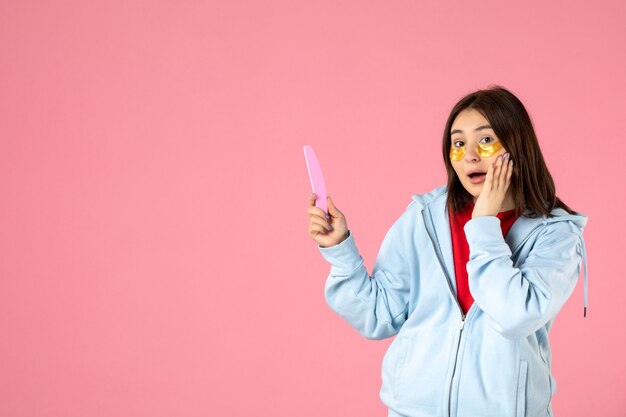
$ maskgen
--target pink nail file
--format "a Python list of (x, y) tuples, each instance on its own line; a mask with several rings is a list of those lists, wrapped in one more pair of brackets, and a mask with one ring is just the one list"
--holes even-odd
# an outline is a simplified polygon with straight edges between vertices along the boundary
[(316, 202), (316, 206), (322, 209), (326, 213), (328, 212), (327, 205), (327, 196), (326, 187), (322, 171), (315, 153), (313, 149), (310, 145), (305, 145), (304, 150), (305, 158), (312, 189), (317, 196)]

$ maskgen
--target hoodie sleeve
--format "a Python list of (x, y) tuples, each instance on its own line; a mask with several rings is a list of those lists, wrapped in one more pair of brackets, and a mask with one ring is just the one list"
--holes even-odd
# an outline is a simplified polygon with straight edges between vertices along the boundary
[(470, 249), (470, 257), (467, 267), (470, 291), (478, 305), (491, 319), (496, 330), (506, 337), (512, 339), (523, 338), (535, 332), (556, 315), (573, 291), (580, 272), (580, 263), (582, 258), (579, 233), (573, 229), (574, 225), (567, 221), (549, 223), (539, 235), (524, 262), (515, 268), (511, 259), (511, 250), (503, 238), (499, 219), (494, 216), (481, 216), (467, 222), (464, 228)]
[(397, 334), (406, 319), (408, 309), (409, 287), (409, 266), (405, 259), (403, 247), (407, 236), (411, 234), (411, 212), (408, 208), (392, 226), (385, 236), (373, 269), (373, 275), (369, 275), (357, 248), (351, 231), (346, 240), (337, 245), (325, 248), (318, 246), (322, 256), (332, 265), (326, 282), (325, 293), (327, 304), (338, 314), (350, 323), (360, 334), (369, 339), (383, 339)]

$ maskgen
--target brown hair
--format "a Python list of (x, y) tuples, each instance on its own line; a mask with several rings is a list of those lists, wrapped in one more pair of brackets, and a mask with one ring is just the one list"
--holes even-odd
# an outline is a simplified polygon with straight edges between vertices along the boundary
[(455, 119), (460, 112), (467, 109), (474, 109), (480, 112), (489, 122), (496, 135), (500, 140), (514, 162), (514, 168), (511, 182), (512, 194), (518, 215), (534, 218), (543, 215), (552, 217), (551, 210), (557, 207), (562, 208), (571, 214), (577, 214), (556, 196), (554, 182), (545, 162), (530, 118), (525, 108), (519, 99), (505, 88), (496, 85), (486, 89), (476, 91), (465, 96), (453, 107), (445, 126), (442, 150), (448, 179), (447, 188), (447, 207), (455, 214), (473, 202), (473, 196), (464, 188), (452, 166), (449, 157), (451, 142), (450, 130)]

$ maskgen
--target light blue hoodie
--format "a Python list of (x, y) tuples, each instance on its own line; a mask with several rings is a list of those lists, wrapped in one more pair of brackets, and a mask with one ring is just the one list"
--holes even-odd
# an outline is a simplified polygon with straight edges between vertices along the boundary
[(587, 216), (569, 214), (561, 209), (552, 210), (553, 218), (518, 218), (503, 239), (499, 218), (492, 216), (482, 216), (469, 220), (464, 227), (470, 250), (470, 258), (467, 267), (470, 291), (475, 301), (467, 315), (463, 314), (456, 296), (456, 283), (448, 214), (446, 207), (446, 187), (442, 186), (427, 194), (413, 195), (411, 203), (385, 236), (371, 276), (367, 272), (352, 235), (338, 245), (318, 249), (331, 266), (325, 289), (328, 305), (368, 339), (383, 339), (397, 334), (385, 355), (382, 366), (381, 400), (389, 409), (389, 416), (436, 417), (529, 417), (552, 416), (551, 399), (557, 387), (551, 372), (551, 351), (548, 334), (556, 315), (575, 288), (583, 258), (585, 267), (584, 305), (586, 310), (587, 298), (586, 256), (582, 231), (587, 222)]

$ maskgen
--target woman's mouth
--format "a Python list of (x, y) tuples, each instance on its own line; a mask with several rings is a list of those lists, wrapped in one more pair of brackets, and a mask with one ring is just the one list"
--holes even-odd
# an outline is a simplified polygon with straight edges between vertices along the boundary
[(486, 177), (486, 173), (479, 172), (475, 172), (468, 175), (469, 179), (469, 181), (473, 184), (478, 184), (484, 182)]

